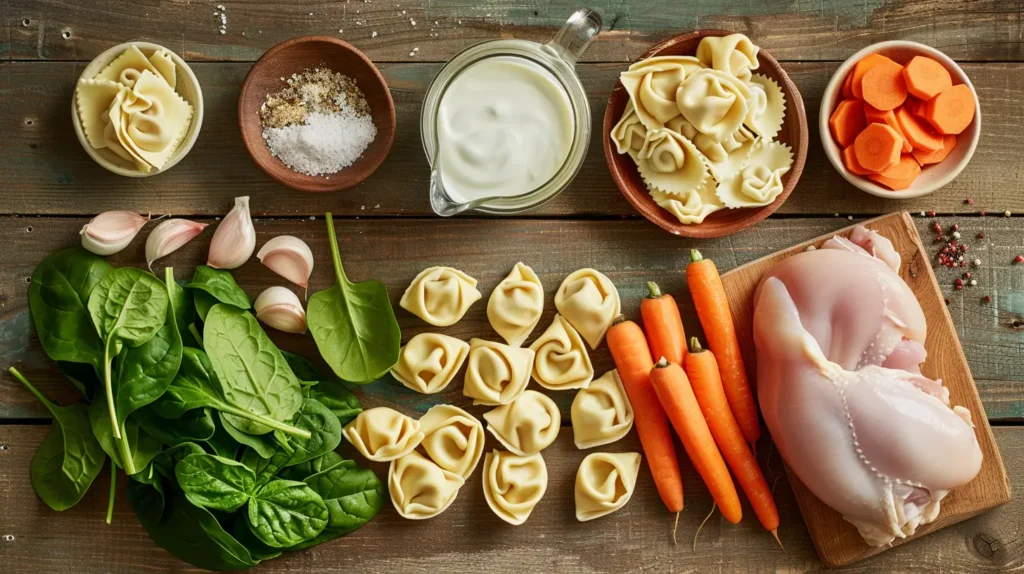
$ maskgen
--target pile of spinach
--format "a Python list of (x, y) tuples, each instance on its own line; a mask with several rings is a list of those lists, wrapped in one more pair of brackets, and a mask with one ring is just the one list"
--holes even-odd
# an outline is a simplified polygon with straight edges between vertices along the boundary
[(65, 407), (53, 403), (13, 367), (9, 371), (52, 412), (54, 424), (31, 461), (31, 479), (38, 496), (55, 511), (72, 507), (83, 497), (109, 457), (112, 478), (107, 523), (111, 521), (117, 468), (129, 475), (128, 496), (137, 516), (154, 541), (185, 562), (214, 571), (248, 568), (287, 551), (306, 548), (352, 532), (373, 519), (385, 498), (384, 487), (374, 473), (335, 453), (343, 426), (362, 411), (357, 399), (340, 381), (325, 377), (311, 361), (277, 349), (250, 311), (250, 300), (228, 272), (200, 265), (188, 283), (179, 286), (168, 267), (162, 280), (142, 269), (112, 267), (106, 260), (78, 247), (50, 254), (34, 271), (29, 289), (30, 311), (43, 349), (86, 400)]

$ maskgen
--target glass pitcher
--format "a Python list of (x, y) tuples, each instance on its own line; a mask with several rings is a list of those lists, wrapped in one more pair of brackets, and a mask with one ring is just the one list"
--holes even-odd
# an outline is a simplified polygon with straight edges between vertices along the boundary
[[(469, 209), (495, 214), (515, 214), (535, 208), (552, 199), (565, 189), (579, 171), (588, 149), (591, 129), (590, 110), (584, 89), (574, 70), (575, 63), (601, 28), (602, 20), (598, 13), (589, 9), (580, 9), (572, 15), (551, 42), (542, 45), (531, 41), (515, 39), (503, 39), (488, 41), (467, 48), (451, 59), (441, 70), (429, 86), (421, 113), (421, 138), (427, 158), (431, 165), (430, 199), (433, 210), (441, 216), (450, 216)], [(439, 171), (438, 151), (439, 147), (437, 119), (441, 101), (449, 85), (463, 70), (482, 60), (494, 57), (510, 57), (526, 59), (544, 68), (556, 79), (570, 101), (574, 122), (574, 133), (568, 155), (560, 168), (547, 182), (520, 195), (485, 198), (467, 202), (455, 200), (445, 191)]]

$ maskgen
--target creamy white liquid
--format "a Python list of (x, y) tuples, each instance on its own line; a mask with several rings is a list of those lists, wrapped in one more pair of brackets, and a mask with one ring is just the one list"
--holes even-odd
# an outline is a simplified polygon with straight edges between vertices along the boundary
[(483, 197), (520, 195), (541, 187), (560, 169), (569, 154), (575, 126), (571, 103), (567, 94), (553, 74), (530, 60), (508, 55), (481, 60), (462, 71), (450, 84), (442, 97), (437, 121), (441, 178), (448, 193), (455, 201), (470, 201)]

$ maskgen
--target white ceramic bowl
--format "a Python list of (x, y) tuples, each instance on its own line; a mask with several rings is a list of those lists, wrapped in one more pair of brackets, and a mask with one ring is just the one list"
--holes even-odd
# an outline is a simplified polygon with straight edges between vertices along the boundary
[(92, 60), (82, 73), (79, 79), (90, 79), (96, 76), (100, 71), (132, 45), (136, 46), (147, 56), (159, 49), (167, 50), (175, 64), (176, 70), (176, 92), (193, 107), (193, 117), (186, 133), (174, 154), (161, 169), (145, 173), (141, 172), (131, 163), (119, 157), (108, 149), (96, 149), (91, 146), (85, 136), (75, 102), (77, 90), (72, 94), (71, 109), (74, 128), (79, 141), (84, 149), (96, 162), (109, 171), (123, 176), (142, 178), (165, 172), (184, 158), (191, 149), (198, 137), (202, 123), (204, 110), (202, 93), (199, 83), (192, 70), (181, 57), (174, 52), (157, 44), (140, 41), (122, 43), (109, 49)]
[[(955, 62), (943, 53), (927, 45), (908, 41), (888, 41), (871, 45), (857, 52), (843, 63), (832, 76), (823, 94), (819, 116), (820, 137), (827, 156), (834, 167), (845, 179), (858, 188), (870, 194), (883, 198), (902, 199), (918, 197), (929, 194), (943, 187), (955, 178), (969, 162), (976, 148), (981, 132), (981, 109), (977, 99), (977, 93), (969, 78)], [(907, 190), (894, 191), (874, 183), (866, 177), (851, 173), (846, 169), (841, 156), (842, 149), (833, 141), (828, 124), (830, 116), (841, 99), (841, 89), (843, 81), (858, 61), (871, 53), (878, 53), (904, 65), (916, 55), (928, 56), (943, 64), (951, 74), (954, 84), (966, 84), (971, 90), (976, 100), (976, 112), (973, 121), (957, 138), (957, 145), (942, 162), (924, 167), (920, 175)]]

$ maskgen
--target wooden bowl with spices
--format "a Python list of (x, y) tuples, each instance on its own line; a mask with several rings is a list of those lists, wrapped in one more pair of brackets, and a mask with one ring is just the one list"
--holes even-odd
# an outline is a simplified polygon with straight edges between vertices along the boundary
[(385, 80), (376, 67), (362, 52), (346, 42), (327, 36), (308, 36), (287, 40), (272, 47), (254, 65), (243, 83), (239, 99), (239, 121), (242, 138), (251, 157), (269, 175), (280, 183), (301, 191), (324, 192), (343, 190), (362, 182), (382, 164), (393, 143), (396, 125), (394, 104)]

